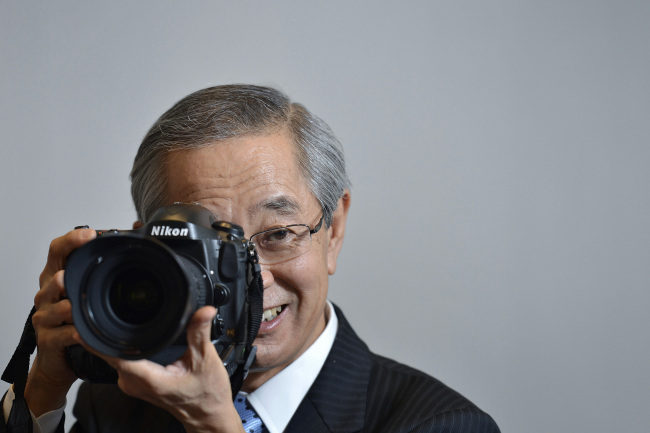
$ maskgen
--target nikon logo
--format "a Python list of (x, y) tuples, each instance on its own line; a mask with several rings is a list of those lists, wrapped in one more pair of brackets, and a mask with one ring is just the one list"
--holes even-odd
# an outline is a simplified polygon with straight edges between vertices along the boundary
[(151, 229), (151, 236), (188, 236), (189, 228), (181, 228), (183, 229), (168, 227), (170, 226), (153, 226)]

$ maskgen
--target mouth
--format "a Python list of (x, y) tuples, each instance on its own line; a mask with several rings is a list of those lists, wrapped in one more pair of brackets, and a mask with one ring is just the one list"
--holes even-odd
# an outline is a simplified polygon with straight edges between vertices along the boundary
[(286, 305), (279, 305), (281, 306), (272, 307), (263, 311), (263, 317), (262, 322), (267, 322), (271, 321), (277, 317), (284, 309)]

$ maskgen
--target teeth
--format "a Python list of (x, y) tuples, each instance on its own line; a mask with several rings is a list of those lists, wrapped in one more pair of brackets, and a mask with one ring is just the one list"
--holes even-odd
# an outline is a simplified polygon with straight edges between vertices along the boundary
[(282, 306), (277, 306), (279, 307), (273, 307), (264, 311), (263, 314), (263, 321), (269, 321), (274, 319), (282, 310)]

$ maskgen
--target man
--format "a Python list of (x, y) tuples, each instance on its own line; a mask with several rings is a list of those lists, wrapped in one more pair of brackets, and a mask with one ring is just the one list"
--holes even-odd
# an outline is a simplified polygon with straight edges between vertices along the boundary
[[(328, 276), (335, 273), (351, 199), (342, 148), (325, 123), (275, 89), (240, 84), (203, 89), (181, 100), (156, 122), (143, 140), (132, 168), (132, 193), (139, 219), (134, 228), (146, 223), (157, 208), (176, 202), (199, 203), (213, 212), (218, 219), (238, 223), (257, 245), (262, 266), (265, 318), (254, 344), (258, 347), (256, 361), (235, 403), (246, 399), (250, 415), (240, 416), (232, 400), (229, 378), (209, 336), (215, 308), (203, 307), (194, 314), (187, 328), (188, 350), (181, 359), (165, 367), (149, 361), (129, 361), (104, 357), (119, 372), (118, 386), (82, 384), (75, 408), (76, 432), (116, 432), (135, 431), (242, 432), (260, 419), (266, 432), (498, 432), (492, 419), (458, 394), (424, 373), (370, 353), (364, 343), (355, 335), (341, 312), (327, 301)], [(64, 347), (82, 342), (72, 323), (70, 303), (64, 298), (63, 269), (68, 254), (96, 236), (93, 230), (75, 230), (53, 241), (35, 300), (34, 324), (39, 348), (25, 388), (25, 399), (38, 424), (51, 431), (63, 428), (60, 419), (68, 390), (76, 378), (64, 359)], [(283, 238), (290, 226), (308, 229), (305, 247), (281, 258), (265, 247), (266, 233)], [(11, 400), (10, 394), (5, 400), (5, 420)]]

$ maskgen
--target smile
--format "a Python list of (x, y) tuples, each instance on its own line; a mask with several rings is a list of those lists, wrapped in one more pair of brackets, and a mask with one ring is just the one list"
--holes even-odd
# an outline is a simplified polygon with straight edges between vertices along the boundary
[(282, 306), (272, 307), (266, 310), (264, 310), (263, 315), (263, 322), (267, 322), (272, 320), (276, 318), (281, 312), (283, 310), (283, 306), (281, 305)]

